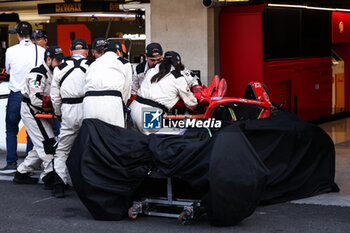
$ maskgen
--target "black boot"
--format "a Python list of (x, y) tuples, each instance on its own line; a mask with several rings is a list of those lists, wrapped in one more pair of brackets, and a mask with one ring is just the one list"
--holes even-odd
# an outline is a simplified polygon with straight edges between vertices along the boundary
[(64, 192), (65, 188), (65, 185), (62, 179), (55, 173), (54, 176), (54, 180), (55, 180), (52, 194), (57, 198), (64, 198), (65, 196)]
[(44, 189), (47, 190), (53, 190), (54, 184), (54, 173), (55, 175), (54, 171), (50, 171), (52, 172), (49, 172), (46, 176), (42, 178), (42, 180), (44, 183)]
[(13, 181), (14, 182), (20, 184), (34, 184), (38, 183), (38, 178), (30, 177), (29, 173), (25, 173), (23, 174), (17, 171), (16, 171)]

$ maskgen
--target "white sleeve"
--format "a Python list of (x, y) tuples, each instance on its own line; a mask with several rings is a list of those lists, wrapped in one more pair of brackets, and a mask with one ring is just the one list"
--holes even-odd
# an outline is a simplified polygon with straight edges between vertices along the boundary
[(40, 73), (36, 73), (34, 72), (28, 74), (27, 79), (29, 93), (28, 94), (32, 105), (38, 107), (42, 108), (42, 98), (46, 85), (46, 77)]
[(123, 98), (124, 104), (127, 104), (127, 102), (129, 99), (131, 95), (132, 79), (132, 68), (130, 63), (126, 63), (125, 66), (126, 71), (125, 74), (125, 82), (123, 90)]
[(138, 74), (134, 74), (132, 77), (132, 89), (133, 93), (135, 93), (136, 94), (141, 85), (142, 82), (144, 78), (144, 73), (140, 73)]
[(60, 93), (60, 85), (59, 87), (60, 80), (60, 76), (62, 75), (58, 75), (61, 73), (59, 69), (56, 67), (54, 70), (54, 72), (50, 90), (50, 95), (52, 104), (56, 115), (61, 115), (61, 111), (62, 99)]
[(191, 91), (185, 78), (183, 76), (176, 79), (177, 83), (178, 91), (179, 95), (184, 102), (186, 106), (187, 107), (192, 110), (196, 108), (198, 104), (196, 97), (195, 97)]
[(185, 69), (181, 71), (181, 73), (185, 78), (187, 82), (189, 87), (196, 86), (194, 85), (199, 85), (198, 80), (199, 78), (195, 75), (192, 73), (192, 71), (186, 68)]
[(10, 49), (9, 48), (6, 52), (5, 59), (5, 68), (8, 74), (9, 74), (10, 69), (10, 65), (11, 57)]

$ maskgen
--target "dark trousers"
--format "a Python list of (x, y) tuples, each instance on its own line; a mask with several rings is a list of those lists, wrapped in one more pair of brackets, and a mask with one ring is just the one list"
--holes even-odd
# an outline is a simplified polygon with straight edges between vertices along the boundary
[[(23, 95), (19, 92), (15, 92), (11, 91), (8, 98), (8, 101), (6, 109), (6, 135), (7, 157), (7, 163), (10, 163), (17, 162), (18, 157), (17, 152), (17, 136), (19, 129), (18, 125), (21, 119), (21, 115), (20, 112)], [(27, 133), (27, 142), (26, 155), (33, 147), (33, 145)]]

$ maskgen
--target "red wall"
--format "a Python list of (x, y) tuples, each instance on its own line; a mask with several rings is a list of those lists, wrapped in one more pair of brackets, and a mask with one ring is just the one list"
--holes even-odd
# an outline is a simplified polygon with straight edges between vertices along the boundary
[(222, 9), (219, 19), (220, 43), (220, 69), (221, 77), (227, 79), (228, 87), (227, 96), (239, 97), (243, 97), (244, 91), (249, 81), (263, 81), (263, 50), (262, 17), (262, 11), (265, 5), (259, 5), (257, 6), (227, 7)]
[(70, 56), (70, 46), (72, 41), (71, 38), (71, 33), (74, 33), (75, 39), (79, 38), (84, 39), (87, 43), (89, 46), (91, 43), (91, 33), (88, 27), (84, 24), (65, 24), (67, 25), (61, 24), (63, 25), (57, 25), (57, 45), (62, 48), (63, 52), (66, 56)]
[(255, 6), (250, 6), (228, 7), (222, 9), (219, 18), (221, 77), (226, 79), (228, 83), (228, 88), (227, 95), (234, 97), (242, 97), (249, 81), (259, 81), (267, 84), (270, 91), (270, 99), (279, 104), (289, 96), (288, 108), (293, 111), (296, 105), (295, 100), (297, 100), (297, 114), (305, 120), (313, 120), (331, 114), (332, 100), (332, 82), (331, 57), (273, 61), (264, 62), (263, 53), (263, 19), (262, 15), (265, 5), (259, 5)]
[[(349, 43), (350, 41), (350, 13), (338, 12), (332, 12), (332, 43)], [(341, 27), (340, 25), (342, 24), (343, 26)], [(342, 28), (343, 30), (340, 29)]]
[[(264, 80), (270, 91), (270, 99), (277, 103), (282, 103), (285, 99), (288, 104), (284, 107), (294, 112), (295, 104), (297, 104), (297, 114), (305, 120), (312, 120), (320, 118), (320, 116), (327, 116), (331, 115), (332, 97), (332, 76), (331, 61), (330, 57), (325, 57), (323, 58), (316, 58), (292, 60), (272, 61), (264, 63)], [(289, 101), (286, 99), (284, 94), (285, 90), (280, 84), (284, 81), (290, 81)]]

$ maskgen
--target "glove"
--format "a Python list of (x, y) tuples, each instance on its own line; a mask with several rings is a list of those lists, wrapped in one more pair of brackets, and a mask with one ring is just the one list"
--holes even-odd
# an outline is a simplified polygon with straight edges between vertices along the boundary
[(51, 108), (52, 106), (52, 104), (50, 96), (43, 96), (42, 99), (42, 108), (46, 109), (47, 108)]

